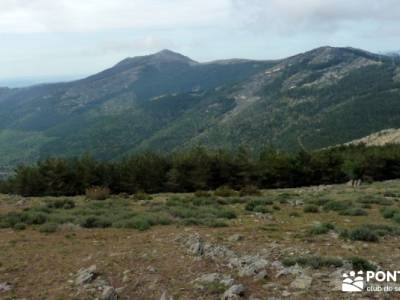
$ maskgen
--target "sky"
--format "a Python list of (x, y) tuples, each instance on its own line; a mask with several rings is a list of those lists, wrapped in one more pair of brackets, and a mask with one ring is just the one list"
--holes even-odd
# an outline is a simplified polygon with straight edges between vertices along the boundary
[(321, 46), (350, 46), (376, 52), (382, 52), (400, 50), (399, 40), (400, 32), (400, 0), (394, 0), (0, 0), (0, 83), (13, 84), (34, 81), (53, 81), (86, 76), (112, 66), (126, 57), (149, 54), (165, 49), (174, 50), (201, 62), (227, 58), (273, 59), (282, 58)]

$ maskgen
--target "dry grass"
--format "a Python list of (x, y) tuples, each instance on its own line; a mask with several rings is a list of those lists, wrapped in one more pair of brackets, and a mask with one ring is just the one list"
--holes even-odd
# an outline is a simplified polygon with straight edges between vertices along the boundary
[[(100, 272), (116, 287), (126, 287), (121, 293), (122, 299), (158, 299), (165, 289), (174, 294), (176, 299), (218, 299), (218, 295), (195, 290), (190, 282), (204, 273), (230, 273), (239, 280), (230, 268), (205, 260), (195, 260), (174, 241), (182, 233), (198, 232), (212, 242), (226, 244), (234, 250), (243, 253), (255, 253), (268, 249), (270, 262), (306, 253), (323, 257), (340, 257), (344, 259), (356, 256), (365, 258), (389, 270), (399, 268), (400, 254), (396, 250), (400, 241), (399, 236), (382, 236), (377, 243), (344, 240), (332, 231), (322, 234), (314, 235), (309, 232), (316, 224), (329, 223), (335, 226), (335, 230), (352, 229), (368, 224), (380, 224), (399, 226), (393, 220), (384, 218), (380, 211), (381, 205), (373, 203), (366, 210), (369, 215), (357, 216), (342, 215), (336, 211), (321, 209), (325, 200), (355, 202), (360, 197), (369, 195), (400, 194), (400, 181), (392, 181), (365, 186), (357, 190), (343, 185), (329, 187), (322, 191), (315, 188), (291, 189), (263, 191), (261, 196), (241, 198), (224, 198), (220, 207), (234, 211), (237, 217), (227, 221), (228, 227), (218, 228), (180, 224), (156, 225), (145, 231), (115, 228), (74, 229), (62, 228), (54, 233), (46, 234), (36, 230), (35, 225), (29, 225), (26, 230), (0, 229), (0, 282), (7, 281), (15, 285), (11, 292), (0, 292), (0, 299), (88, 299), (86, 294), (77, 295), (77, 288), (68, 282), (80, 268), (96, 264)], [(163, 208), (171, 197), (186, 199), (194, 195), (180, 195), (162, 194), (152, 196), (152, 200), (119, 199), (115, 196), (106, 201), (122, 201), (127, 204), (123, 210), (132, 210), (139, 214), (152, 209)], [(39, 198), (23, 199), (18, 197), (0, 196), (0, 215), (44, 204), (56, 200)], [(249, 293), (262, 299), (268, 296), (280, 297), (279, 291), (267, 291), (261, 287), (266, 282), (255, 282), (250, 278), (240, 278), (240, 282), (247, 286)], [(245, 209), (246, 203), (257, 198), (268, 200), (265, 205), (270, 208), (267, 215)], [(318, 299), (322, 297), (340, 298), (341, 294), (328, 289), (323, 295), (313, 286), (301, 299)], [(241, 233), (245, 238), (243, 242), (227, 243), (227, 237), (235, 233)], [(288, 287), (292, 278), (269, 278), (269, 281)], [(304, 213), (303, 208), (308, 204), (320, 206), (319, 213)], [(83, 197), (73, 197), (77, 210), (88, 202)], [(200, 205), (217, 198), (206, 196), (203, 201), (197, 200), (190, 205)], [(123, 273), (129, 269), (131, 275), (128, 283), (123, 283)], [(392, 207), (400, 208), (398, 200), (394, 197)], [(148, 272), (148, 266), (154, 267), (156, 272)], [(281, 209), (273, 209), (270, 200)], [(294, 218), (293, 213), (299, 214)]]

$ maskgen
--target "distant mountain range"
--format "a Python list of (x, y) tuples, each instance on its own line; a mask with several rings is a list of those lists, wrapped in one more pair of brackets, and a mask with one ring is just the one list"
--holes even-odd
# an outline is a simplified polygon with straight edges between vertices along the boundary
[(245, 145), (256, 150), (266, 146), (272, 146), (288, 150), (320, 148), (350, 141), (383, 129), (400, 127), (400, 59), (351, 48), (324, 47), (281, 60), (265, 61), (243, 60), (228, 60), (200, 63), (180, 54), (167, 50), (151, 55), (125, 59), (110, 69), (84, 79), (66, 83), (48, 84), (16, 89), (0, 88), (0, 166), (28, 162), (51, 155), (77, 155), (88, 152), (101, 159), (115, 159), (136, 151), (148, 150), (167, 151), (200, 145), (233, 149)]

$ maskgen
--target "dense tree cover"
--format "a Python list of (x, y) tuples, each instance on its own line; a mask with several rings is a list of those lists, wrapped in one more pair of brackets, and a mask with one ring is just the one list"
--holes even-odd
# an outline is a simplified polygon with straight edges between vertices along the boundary
[(340, 183), (351, 179), (382, 180), (400, 178), (400, 145), (388, 145), (383, 147), (346, 146), (310, 152), (302, 151), (295, 154), (270, 149), (266, 149), (256, 155), (243, 147), (234, 152), (196, 148), (164, 155), (151, 152), (136, 154), (119, 161), (113, 162), (98, 161), (87, 155), (77, 158), (68, 159), (62, 158), (49, 158), (34, 165), (19, 166), (15, 171), (15, 175), (0, 184), (1, 193), (17, 193), (25, 196), (64, 195), (72, 195), (83, 194), (89, 186), (104, 186), (110, 188), (113, 193), (133, 193), (144, 191), (149, 193), (164, 192), (189, 192), (199, 190), (212, 190), (225, 185), (237, 189), (251, 185), (261, 188), (292, 187)]

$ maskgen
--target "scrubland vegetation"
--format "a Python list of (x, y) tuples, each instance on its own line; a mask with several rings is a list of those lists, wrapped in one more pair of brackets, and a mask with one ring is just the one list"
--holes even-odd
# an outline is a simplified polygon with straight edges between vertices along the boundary
[[(141, 189), (132, 194), (126, 193), (111, 194), (108, 189), (86, 188), (86, 195), (68, 196), (23, 197), (12, 195), (0, 195), (0, 230), (2, 234), (2, 256), (7, 257), (0, 266), (0, 280), (10, 281), (13, 287), (11, 295), (36, 297), (21, 286), (36, 286), (39, 279), (32, 278), (22, 265), (15, 266), (13, 262), (23, 262), (39, 270), (42, 264), (27, 258), (50, 254), (45, 272), (53, 274), (58, 281), (41, 282), (46, 297), (57, 295), (61, 298), (73, 297), (77, 291), (88, 298), (99, 296), (91, 284), (81, 288), (67, 283), (69, 274), (74, 274), (82, 268), (94, 264), (101, 270), (100, 274), (116, 287), (126, 287), (118, 292), (121, 298), (132, 296), (142, 299), (159, 299), (165, 289), (177, 299), (219, 299), (228, 287), (219, 281), (207, 281), (198, 288), (200, 278), (228, 278), (247, 287), (242, 297), (267, 295), (281, 296), (283, 291), (291, 297), (318, 297), (321, 288), (328, 297), (341, 297), (334, 285), (341, 277), (341, 272), (351, 270), (393, 269), (400, 261), (400, 256), (393, 252), (400, 240), (400, 181), (395, 180), (373, 183), (365, 183), (358, 187), (342, 184), (283, 189), (260, 189), (253, 183), (234, 189), (225, 184), (213, 191), (200, 190), (190, 193), (147, 193)], [(262, 272), (245, 273), (256, 266), (262, 266)], [(182, 238), (193, 239), (193, 234), (199, 234), (192, 242), (179, 242)], [(135, 289), (134, 277), (143, 285), (140, 290)], [(152, 282), (157, 278), (175, 278), (162, 281)], [(18, 283), (14, 278), (24, 278), (24, 283)], [(224, 259), (232, 261), (228, 268)], [(187, 273), (188, 267), (195, 271)], [(127, 277), (128, 271), (135, 275)], [(318, 276), (325, 276), (322, 282)]]
[[(400, 177), (400, 153), (398, 147), (368, 148), (359, 146), (327, 149), (318, 152), (291, 154), (269, 150), (255, 157), (243, 149), (235, 153), (206, 151), (201, 148), (169, 155), (149, 153), (135, 155), (123, 161), (109, 162), (96, 161), (87, 156), (77, 159), (49, 159), (32, 166), (19, 166), (14, 176), (2, 183), (2, 191), (9, 194), (0, 195), (0, 217), (1, 247), (0, 281), (11, 282), (11, 292), (6, 295), (40, 299), (20, 286), (37, 286), (39, 279), (31, 277), (32, 272), (26, 272), (28, 265), (41, 274), (50, 273), (58, 279), (41, 285), (46, 292), (40, 298), (74, 298), (77, 293), (86, 300), (99, 296), (96, 280), (89, 284), (77, 287), (66, 274), (76, 274), (83, 267), (94, 264), (99, 266), (103, 282), (107, 278), (107, 285), (125, 288), (117, 291), (121, 298), (158, 299), (166, 290), (178, 299), (218, 299), (235, 283), (243, 284), (247, 288), (239, 293), (240, 297), (254, 296), (260, 298), (267, 295), (303, 298), (310, 295), (317, 299), (321, 290), (330, 297), (340, 297), (334, 286), (344, 271), (359, 270), (394, 269), (400, 262), (400, 256), (394, 252), (400, 240), (400, 182), (396, 180), (382, 181)], [(28, 259), (42, 255), (49, 258), (43, 271), (41, 261)], [(340, 183), (362, 179), (361, 186)], [(200, 285), (203, 275), (208, 281)], [(24, 278), (23, 284), (15, 278)], [(140, 283), (141, 289), (133, 288)]]

